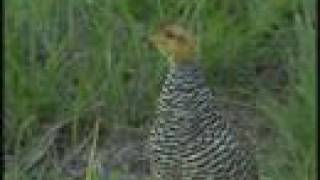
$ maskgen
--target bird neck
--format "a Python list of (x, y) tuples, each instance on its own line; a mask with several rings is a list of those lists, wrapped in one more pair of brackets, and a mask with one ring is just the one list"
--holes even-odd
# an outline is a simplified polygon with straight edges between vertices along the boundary
[(170, 71), (171, 73), (186, 74), (192, 73), (200, 71), (200, 65), (198, 61), (196, 60), (191, 60), (189, 61), (184, 61), (184, 63), (171, 63), (170, 67)]
[(168, 56), (168, 61), (170, 62), (171, 66), (187, 66), (195, 64), (198, 64), (198, 58), (192, 56), (184, 57)]
[(192, 63), (174, 64), (173, 63), (170, 67), (169, 73), (167, 77), (168, 81), (171, 81), (170, 84), (175, 84), (175, 86), (180, 86), (182, 82), (182, 84), (188, 84), (192, 86), (192, 84), (203, 84), (204, 80), (202, 69), (200, 63), (199, 64), (196, 60)]

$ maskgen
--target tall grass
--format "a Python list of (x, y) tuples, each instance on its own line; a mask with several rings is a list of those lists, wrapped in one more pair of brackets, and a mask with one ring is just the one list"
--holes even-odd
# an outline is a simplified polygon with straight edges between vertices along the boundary
[(315, 46), (314, 42), (315, 36), (315, 32), (311, 22), (312, 18), (306, 13), (306, 20), (304, 23), (301, 16), (296, 16), (294, 30), (298, 43), (296, 48), (289, 48), (288, 57), (290, 61), (291, 73), (293, 78), (290, 83), (290, 90), (287, 98), (287, 102), (283, 104), (274, 99), (270, 98), (260, 108), (265, 116), (279, 133), (279, 141), (271, 146), (271, 154), (265, 162), (261, 163), (268, 175), (269, 179), (295, 179), (300, 180), (315, 179), (316, 168), (315, 161), (316, 138), (315, 134), (316, 128), (316, 103), (315, 98), (316, 80), (315, 75), (316, 71), (315, 54)]
[[(183, 22), (195, 30), (200, 40), (200, 49), (202, 61), (205, 66), (210, 86), (221, 90), (230, 96), (240, 97), (245, 101), (258, 100), (264, 115), (281, 134), (281, 139), (286, 145), (285, 149), (276, 148), (270, 156), (271, 162), (263, 167), (263, 172), (270, 172), (265, 176), (271, 179), (313, 179), (314, 171), (314, 118), (315, 107), (314, 100), (315, 78), (313, 64), (315, 48), (314, 41), (314, 1), (291, 0), (249, 1), (237, 2), (230, 0), (221, 1), (195, 0), (186, 1), (160, 0), (153, 1), (143, 0), (73, 0), (63, 1), (49, 0), (45, 1), (39, 0), (28, 1), (16, 0), (5, 0), (4, 52), (5, 108), (4, 130), (6, 163), (5, 179), (70, 179), (64, 173), (57, 154), (70, 154), (86, 140), (91, 145), (86, 179), (96, 179), (96, 163), (98, 146), (103, 143), (107, 134), (117, 127), (141, 127), (152, 120), (155, 101), (167, 66), (166, 61), (153, 50), (147, 48), (144, 38), (155, 25), (164, 20), (171, 20)], [(268, 90), (272, 86), (277, 86), (276, 81), (269, 79), (267, 84), (261, 83), (255, 69), (258, 64), (273, 64), (278, 63), (290, 66), (290, 94), (287, 105), (280, 104), (273, 98), (274, 94), (259, 96), (256, 92), (262, 89)], [(55, 144), (63, 133), (62, 150)], [(284, 162), (277, 161), (279, 156), (286, 157)]]

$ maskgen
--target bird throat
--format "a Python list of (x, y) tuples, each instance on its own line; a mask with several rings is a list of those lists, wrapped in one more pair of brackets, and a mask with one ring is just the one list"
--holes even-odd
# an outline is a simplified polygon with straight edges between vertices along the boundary
[(170, 56), (168, 57), (168, 61), (169, 61), (171, 66), (178, 67), (180, 67), (193, 66), (198, 64), (198, 62), (197, 58), (193, 57), (192, 58), (188, 57), (179, 57)]

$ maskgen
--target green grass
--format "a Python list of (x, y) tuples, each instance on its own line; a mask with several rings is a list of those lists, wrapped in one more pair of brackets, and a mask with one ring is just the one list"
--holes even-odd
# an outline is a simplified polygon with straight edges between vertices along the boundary
[[(315, 179), (315, 164), (315, 61), (315, 22), (314, 0), (303, 0), (236, 1), (228, 0), (223, 1), (195, 0), (186, 1), (160, 0), (153, 1), (145, 0), (70, 0), (66, 1), (44, 0), (25, 1), (19, 0), (6, 0), (5, 5), (4, 50), (5, 84), (5, 118), (4, 122), (5, 154), (13, 159), (6, 166), (4, 179), (70, 179), (63, 174), (56, 162), (54, 138), (61, 130), (68, 139), (64, 148), (66, 154), (70, 153), (70, 149), (77, 149), (84, 139), (88, 139), (90, 148), (88, 155), (89, 159), (86, 179), (98, 179), (95, 168), (96, 148), (104, 139), (103, 134), (117, 127), (142, 127), (152, 119), (155, 103), (167, 66), (166, 61), (154, 50), (148, 48), (144, 38), (159, 21), (171, 20), (185, 23), (197, 33), (200, 41), (200, 50), (207, 77), (211, 87), (222, 90), (228, 96), (238, 98), (244, 103), (255, 101), (262, 121), (270, 122), (270, 126), (278, 132), (281, 146), (270, 144), (271, 150), (267, 156), (268, 161), (260, 163), (264, 179)], [(289, 74), (286, 86), (286, 103), (279, 102), (272, 88), (278, 86), (278, 81), (271, 79), (262, 79), (256, 72), (256, 66), (267, 66), (271, 64), (286, 67)]]
[(291, 56), (293, 52), (289, 53), (289, 59), (292, 72), (291, 73), (295, 79), (290, 82), (291, 91), (289, 93), (286, 104), (282, 104), (272, 99), (267, 99), (265, 104), (260, 107), (265, 116), (269, 119), (273, 126), (279, 131), (280, 137), (278, 146), (273, 146), (271, 157), (268, 162), (263, 164), (264, 167), (269, 165), (266, 169), (274, 173), (270, 175), (271, 179), (316, 179), (315, 172), (315, 136), (316, 126), (315, 85), (316, 81), (315, 74), (316, 68), (314, 58), (315, 60), (315, 48), (313, 43), (315, 38), (315, 32), (310, 22), (310, 17), (306, 17), (307, 21), (303, 22), (300, 16), (296, 16), (294, 30), (297, 38), (298, 44), (295, 49), (289, 48), (289, 52), (295, 50), (299, 50), (296, 57)]

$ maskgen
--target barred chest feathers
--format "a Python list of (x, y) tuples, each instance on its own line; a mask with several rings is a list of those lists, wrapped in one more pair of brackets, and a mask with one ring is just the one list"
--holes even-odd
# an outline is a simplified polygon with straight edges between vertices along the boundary
[(234, 132), (220, 116), (215, 109), (213, 95), (211, 91), (207, 86), (199, 64), (194, 63), (183, 64), (172, 66), (168, 74), (159, 99), (157, 113), (157, 118), (154, 123), (151, 131), (150, 142), (150, 147), (153, 154), (152, 165), (157, 177), (164, 180), (171, 179), (170, 177), (178, 176), (182, 179), (205, 179), (207, 178), (216, 180), (222, 178), (225, 180), (236, 176), (238, 180), (244, 179), (249, 180), (247, 172), (251, 167), (250, 159), (246, 151), (241, 149), (235, 138)]

